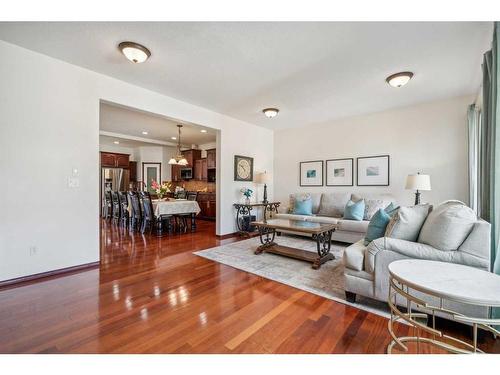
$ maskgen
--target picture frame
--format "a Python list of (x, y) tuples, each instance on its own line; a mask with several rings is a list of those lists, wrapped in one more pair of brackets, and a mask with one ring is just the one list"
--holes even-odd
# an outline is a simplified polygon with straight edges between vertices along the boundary
[(316, 161), (308, 161), (299, 163), (299, 177), (300, 181), (299, 182), (300, 186), (323, 186), (323, 167), (324, 163), (323, 160), (318, 160)]
[(240, 155), (234, 155), (234, 181), (244, 181), (249, 182), (253, 181), (253, 177), (254, 161), (253, 157), (249, 157)]
[(390, 155), (379, 155), (379, 156), (357, 157), (357, 186), (389, 186), (390, 182)]
[(354, 186), (354, 158), (343, 158), (341, 159), (332, 159), (326, 160), (326, 168), (325, 172), (326, 176), (326, 186)]

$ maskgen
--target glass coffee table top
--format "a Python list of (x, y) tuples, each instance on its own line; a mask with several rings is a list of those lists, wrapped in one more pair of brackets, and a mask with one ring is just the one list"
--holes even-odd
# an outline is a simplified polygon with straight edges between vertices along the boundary
[(295, 231), (314, 234), (324, 232), (338, 228), (338, 224), (329, 224), (313, 222), (301, 220), (277, 219), (271, 219), (266, 221), (261, 221), (251, 222), (252, 225), (264, 227), (269, 228), (286, 230)]

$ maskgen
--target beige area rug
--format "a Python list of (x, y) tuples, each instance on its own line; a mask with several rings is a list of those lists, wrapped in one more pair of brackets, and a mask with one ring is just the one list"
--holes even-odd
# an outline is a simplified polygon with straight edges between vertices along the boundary
[[(261, 244), (258, 236), (250, 239), (196, 252), (193, 254), (272, 280), (348, 305), (386, 317), (390, 317), (389, 309), (386, 303), (363, 297), (358, 295), (355, 304), (345, 301), (342, 255), (346, 245), (333, 242), (331, 252), (335, 255), (335, 259), (327, 262), (318, 270), (312, 269), (311, 263), (273, 254), (264, 253), (259, 255), (254, 254), (255, 249)], [(303, 249), (309, 251), (316, 252), (316, 243), (310, 239), (296, 236), (283, 235), (275, 239), (281, 245)]]

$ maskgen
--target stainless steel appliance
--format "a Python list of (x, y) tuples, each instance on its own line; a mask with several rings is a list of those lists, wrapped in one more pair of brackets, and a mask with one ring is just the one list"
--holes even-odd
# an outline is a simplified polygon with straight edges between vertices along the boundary
[(192, 176), (192, 168), (181, 168), (180, 171), (180, 175), (182, 180), (186, 180), (194, 178)]
[(104, 201), (104, 193), (111, 191), (124, 191), (128, 190), (129, 186), (129, 170), (121, 168), (101, 168), (101, 201)]

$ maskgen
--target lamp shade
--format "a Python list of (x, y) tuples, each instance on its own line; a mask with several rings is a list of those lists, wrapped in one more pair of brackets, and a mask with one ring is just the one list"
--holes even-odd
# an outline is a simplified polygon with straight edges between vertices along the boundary
[(271, 180), (271, 174), (267, 173), (268, 172), (265, 172), (257, 174), (255, 182), (258, 183), (262, 184), (266, 184), (270, 182)]
[(429, 175), (419, 174), (415, 174), (413, 175), (408, 175), (406, 181), (406, 189), (411, 190), (415, 190), (430, 191), (431, 189), (430, 177)]

